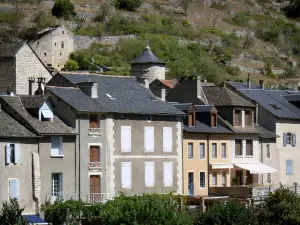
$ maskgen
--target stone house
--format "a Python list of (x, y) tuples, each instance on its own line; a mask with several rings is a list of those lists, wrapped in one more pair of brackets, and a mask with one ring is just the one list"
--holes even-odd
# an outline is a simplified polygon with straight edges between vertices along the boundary
[(47, 69), (43, 64), (29, 45), (23, 42), (16, 42), (18, 43), (8, 44), (8, 43), (0, 45), (0, 92), (3, 93), (12, 92), (18, 94), (22, 94), (27, 95), (36, 91), (38, 87), (37, 78), (43, 78), (46, 82), (50, 80), (52, 76)]
[(47, 85), (46, 91), (50, 94), (55, 103), (59, 105), (54, 111), (71, 126), (77, 129), (79, 136), (77, 143), (80, 161), (80, 197), (93, 203), (110, 199), (122, 192), (129, 194), (152, 193), (168, 193), (173, 192), (182, 194), (182, 130), (181, 121), (183, 113), (168, 103), (159, 99), (148, 90), (137, 82), (135, 78), (84, 74), (61, 74), (56, 75)]
[(59, 71), (63, 68), (65, 63), (68, 59), (70, 54), (74, 51), (74, 44), (73, 35), (71, 31), (67, 29), (64, 25), (54, 27), (50, 27), (42, 31), (30, 38), (28, 43), (36, 54), (40, 59), (47, 67), (51, 67)]

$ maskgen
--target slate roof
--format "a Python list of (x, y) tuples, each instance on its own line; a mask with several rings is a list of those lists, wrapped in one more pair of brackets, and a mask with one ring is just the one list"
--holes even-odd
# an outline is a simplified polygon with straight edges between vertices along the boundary
[[(241, 89), (237, 89), (237, 92), (238, 91), (250, 99), (251, 99), (257, 102), (262, 107), (271, 113), (278, 118), (287, 119), (300, 119), (300, 109), (295, 106), (288, 101), (289, 98), (297, 98), (292, 96), (296, 96), (300, 94), (300, 92), (296, 91), (275, 90), (259, 89), (253, 89), (243, 88)], [(227, 83), (230, 85), (234, 88), (238, 88), (241, 86), (236, 83), (237, 82), (231, 82), (231, 81)], [(291, 96), (289, 97), (286, 96)]]
[(216, 106), (234, 106), (251, 107), (255, 107), (255, 105), (240, 96), (229, 89), (223, 86), (205, 86), (207, 87), (203, 87), (203, 90), (207, 99), (209, 104)]
[(259, 134), (260, 132), (254, 124), (254, 126), (240, 127), (236, 127), (232, 125), (226, 120), (220, 117), (219, 116), (219, 120), (221, 120), (220, 124), (221, 123), (224, 124), (226, 126), (235, 133), (244, 134)]
[(131, 64), (144, 64), (149, 63), (162, 64), (164, 65), (165, 63), (157, 58), (153, 53), (148, 45), (144, 50), (141, 55), (137, 57), (132, 61), (131, 60)]
[(43, 95), (24, 95), (20, 96), (23, 105), (25, 109), (34, 108), (39, 108), (43, 105), (45, 101), (48, 97), (49, 96)]
[(0, 44), (0, 55), (1, 59), (3, 56), (3, 58), (8, 57), (15, 57), (17, 53), (20, 49), (25, 43), (21, 41), (19, 41), (15, 43), (6, 43)]
[(29, 125), (36, 133), (41, 134), (61, 134), (59, 135), (68, 134), (74, 134), (76, 133), (75, 129), (69, 127), (61, 121), (58, 117), (54, 116), (54, 117), (53, 121), (41, 121), (37, 118), (34, 117), (25, 109), (20, 96), (1, 96), (0, 98), (12, 108), (16, 114), (29, 124)]
[(139, 84), (134, 77), (122, 77), (110, 76), (75, 74), (60, 74), (75, 84), (86, 82), (98, 82), (98, 98), (93, 99), (86, 95), (78, 88), (50, 87), (46, 88), (79, 111), (102, 112), (120, 113), (139, 114), (146, 114), (175, 115), (182, 115), (181, 111), (177, 109), (169, 103), (161, 100), (157, 97), (148, 89)]
[(276, 138), (279, 136), (277, 135), (271, 131), (270, 131), (259, 125), (255, 125), (256, 128), (259, 132), (259, 136), (264, 139), (271, 139)]
[(14, 119), (12, 117), (2, 110), (0, 112), (0, 136), (3, 137), (22, 137), (26, 138), (33, 137), (37, 137), (35, 134), (30, 131), (17, 121)]

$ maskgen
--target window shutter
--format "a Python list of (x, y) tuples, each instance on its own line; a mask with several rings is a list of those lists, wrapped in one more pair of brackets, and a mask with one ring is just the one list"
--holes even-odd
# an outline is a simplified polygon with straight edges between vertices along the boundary
[(293, 133), (292, 136), (292, 146), (295, 147), (296, 145), (296, 133)]
[(20, 162), (20, 144), (15, 144), (15, 148), (14, 149), (15, 153), (14, 164), (19, 164)]
[(9, 198), (12, 199), (16, 198), (17, 199), (19, 198), (18, 193), (18, 181), (16, 180), (9, 180)]
[(58, 193), (59, 191), (58, 195), (61, 196), (62, 196), (63, 192), (62, 194), (63, 190), (63, 178), (62, 174), (59, 174), (58, 179)]
[(122, 126), (121, 129), (121, 151), (126, 152), (131, 152), (131, 127), (129, 126)]
[(10, 164), (10, 160), (11, 154), (10, 144), (6, 144), (6, 164)]
[(60, 145), (59, 141), (60, 141), (58, 136), (52, 136), (51, 139), (51, 155), (59, 155), (59, 149)]
[(121, 188), (127, 189), (131, 189), (131, 162), (122, 162), (121, 165)]
[(164, 127), (163, 130), (163, 151), (166, 152), (172, 152), (172, 127)]
[(63, 137), (59, 137), (59, 155), (62, 155), (63, 153)]
[(148, 187), (153, 187), (155, 184), (155, 163), (153, 162), (145, 162), (145, 186)]
[(286, 133), (283, 133), (283, 146), (286, 146)]
[(172, 187), (173, 185), (173, 163), (171, 162), (164, 162), (163, 165), (163, 177), (164, 187)]
[(145, 151), (154, 151), (154, 127), (145, 127), (144, 130), (144, 143)]

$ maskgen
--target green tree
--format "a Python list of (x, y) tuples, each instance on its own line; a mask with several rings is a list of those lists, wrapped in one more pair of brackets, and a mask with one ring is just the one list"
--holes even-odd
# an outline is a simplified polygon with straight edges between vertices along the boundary
[(75, 8), (74, 10), (74, 5), (69, 1), (71, 0), (56, 0), (56, 1), (52, 9), (52, 15), (53, 15), (59, 18), (63, 18), (68, 19), (71, 17), (76, 15)]
[(3, 225), (25, 225), (29, 224), (26, 219), (22, 216), (22, 211), (23, 213), (24, 209), (19, 207), (18, 201), (15, 199), (9, 202), (5, 202), (3, 203), (3, 207), (1, 211), (0, 218), (0, 224)]
[(115, 0), (115, 7), (119, 9), (122, 9), (130, 11), (135, 11), (140, 7), (143, 2), (143, 0)]
[(77, 71), (79, 69), (79, 65), (78, 62), (74, 61), (76, 60), (69, 59), (66, 63), (64, 67), (64, 70), (69, 71)]

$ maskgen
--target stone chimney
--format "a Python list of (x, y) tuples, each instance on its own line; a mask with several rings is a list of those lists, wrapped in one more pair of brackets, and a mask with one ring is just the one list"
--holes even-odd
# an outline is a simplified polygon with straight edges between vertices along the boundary
[(79, 83), (77, 84), (80, 89), (86, 94), (92, 98), (98, 98), (98, 83), (94, 82), (82, 82), (84, 83)]
[(38, 88), (36, 92), (34, 93), (37, 95), (43, 95), (44, 93), (45, 78), (41, 77), (39, 77), (38, 79), (37, 77)]
[(29, 81), (28, 79), (29, 85), (29, 95), (33, 95), (33, 83), (35, 83), (35, 78), (33, 77), (29, 77)]
[(259, 83), (261, 89), (264, 89), (264, 80), (260, 80)]
[(166, 97), (166, 89), (164, 88), (162, 89), (161, 90), (161, 100), (165, 101)]
[(201, 76), (197, 76), (197, 97), (201, 99), (202, 97), (202, 89), (201, 80)]

